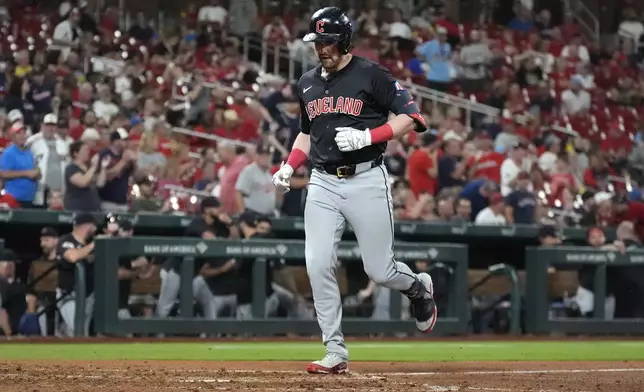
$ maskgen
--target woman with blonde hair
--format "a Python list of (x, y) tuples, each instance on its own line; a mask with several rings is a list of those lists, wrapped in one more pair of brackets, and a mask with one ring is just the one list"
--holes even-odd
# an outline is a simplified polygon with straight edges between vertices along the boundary
[(141, 172), (142, 176), (152, 175), (158, 178), (164, 171), (167, 163), (166, 158), (162, 153), (158, 151), (159, 140), (157, 135), (153, 132), (144, 132), (141, 137), (139, 144), (139, 150), (137, 162), (137, 166)]

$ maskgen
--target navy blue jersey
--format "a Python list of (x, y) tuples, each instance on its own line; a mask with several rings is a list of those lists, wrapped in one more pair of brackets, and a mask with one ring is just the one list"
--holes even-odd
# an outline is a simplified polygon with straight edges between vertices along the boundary
[(357, 151), (341, 152), (335, 142), (336, 127), (351, 127), (362, 130), (375, 128), (386, 123), (390, 112), (397, 114), (407, 114), (414, 119), (416, 132), (423, 132), (426, 128), (425, 123), (413, 98), (395, 79), (388, 70), (364, 58), (353, 56), (350, 62), (342, 69), (323, 78), (321, 65), (303, 75), (298, 82), (298, 92), (302, 111), (301, 120), (301, 132), (310, 135), (311, 146), (309, 158), (314, 167), (329, 165), (345, 165), (371, 161), (383, 155), (387, 143), (374, 144)]

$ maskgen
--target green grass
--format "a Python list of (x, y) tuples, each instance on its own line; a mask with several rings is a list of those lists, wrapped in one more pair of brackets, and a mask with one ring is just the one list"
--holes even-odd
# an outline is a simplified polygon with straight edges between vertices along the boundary
[[(351, 359), (355, 361), (427, 362), (434, 361), (605, 361), (644, 360), (644, 341), (532, 342), (385, 342), (349, 342)], [(157, 343), (132, 343), (28, 344), (13, 343), (0, 345), (0, 360), (22, 359), (107, 360), (180, 360), (255, 361), (265, 360), (284, 361), (307, 361), (321, 357), (324, 353), (321, 343), (312, 342), (242, 343), (237, 342)]]

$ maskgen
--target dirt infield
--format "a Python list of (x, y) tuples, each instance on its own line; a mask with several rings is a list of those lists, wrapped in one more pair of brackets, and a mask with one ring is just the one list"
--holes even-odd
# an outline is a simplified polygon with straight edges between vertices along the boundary
[(419, 391), (440, 392), (528, 392), (637, 392), (644, 390), (644, 362), (556, 362), (538, 363), (534, 362), (436, 363), (350, 363), (351, 374), (340, 376), (314, 376), (304, 373), (305, 363), (293, 362), (219, 362), (199, 361), (189, 362), (153, 361), (54, 361), (35, 360), (31, 361), (0, 361), (0, 391), (5, 392), (77, 392), (112, 391), (116, 392), (189, 391), (305, 391), (343, 391), (366, 392), (378, 391), (405, 392)]

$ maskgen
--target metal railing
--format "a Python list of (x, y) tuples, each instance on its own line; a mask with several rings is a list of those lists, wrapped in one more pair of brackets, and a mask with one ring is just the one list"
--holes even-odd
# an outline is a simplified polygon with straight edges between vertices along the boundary
[[(289, 48), (283, 45), (273, 45), (254, 37), (245, 36), (243, 42), (243, 51), (246, 61), (258, 61), (263, 72), (277, 74), (285, 77), (292, 82), (296, 82), (303, 73), (313, 68), (317, 63), (304, 50), (296, 57), (291, 55)], [(435, 104), (443, 104), (457, 107), (465, 111), (466, 124), (469, 130), (471, 127), (474, 113), (485, 116), (498, 117), (502, 114), (499, 109), (479, 103), (471, 99), (461, 97), (431, 89), (425, 86), (415, 84), (408, 80), (401, 80), (400, 83), (407, 88), (416, 99), (418, 105), (422, 107), (422, 101), (427, 100)]]
[(600, 24), (598, 19), (592, 11), (580, 0), (565, 0), (565, 5), (566, 11), (571, 13), (579, 24), (585, 31), (588, 36), (596, 43), (599, 43), (600, 39)]

